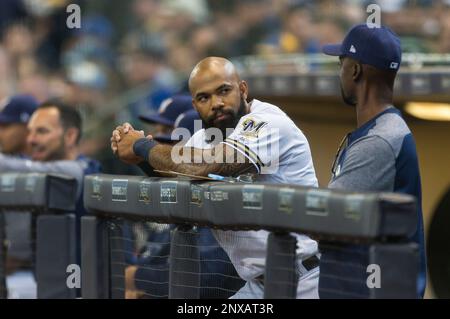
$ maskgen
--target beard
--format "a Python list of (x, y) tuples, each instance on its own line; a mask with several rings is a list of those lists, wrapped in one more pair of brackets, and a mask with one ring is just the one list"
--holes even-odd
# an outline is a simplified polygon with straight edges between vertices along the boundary
[[(223, 138), (226, 138), (227, 129), (234, 129), (237, 125), (242, 116), (244, 116), (246, 112), (246, 102), (241, 95), (240, 101), (240, 105), (236, 113), (233, 109), (221, 109), (205, 119), (206, 118), (202, 118), (203, 126), (204, 124), (205, 129), (211, 128), (215, 128), (221, 131)], [(222, 115), (228, 115), (228, 117), (220, 122), (216, 123), (216, 119)]]
[(65, 148), (66, 150), (64, 136), (62, 136), (60, 140), (60, 144), (59, 145), (53, 152), (49, 154), (49, 160), (61, 160), (65, 158)]
[(65, 149), (64, 145), (60, 145), (62, 146), (56, 149), (51, 153), (49, 155), (47, 159), (45, 160), (50, 161), (63, 160), (65, 157)]
[[(65, 157), (65, 144), (64, 137), (61, 137), (59, 145), (54, 149), (47, 153), (47, 155), (43, 158), (39, 159), (42, 161), (52, 161), (63, 160)], [(37, 145), (33, 145), (33, 144), (30, 146), (35, 147), (40, 147)]]
[(342, 84), (341, 85), (341, 92), (342, 98), (345, 104), (355, 107), (357, 105), (356, 98), (355, 98), (352, 96), (350, 96), (346, 95), (343, 89)]

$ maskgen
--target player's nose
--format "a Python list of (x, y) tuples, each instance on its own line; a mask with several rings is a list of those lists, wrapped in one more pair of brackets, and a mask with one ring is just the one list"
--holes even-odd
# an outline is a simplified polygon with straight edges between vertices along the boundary
[(224, 103), (222, 97), (214, 95), (211, 97), (212, 109), (215, 113), (216, 112), (224, 107)]

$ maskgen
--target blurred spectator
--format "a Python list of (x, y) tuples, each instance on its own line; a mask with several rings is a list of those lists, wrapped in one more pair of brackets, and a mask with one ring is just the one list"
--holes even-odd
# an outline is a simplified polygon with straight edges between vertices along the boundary
[(17, 81), (17, 89), (22, 92), (35, 96), (37, 100), (41, 102), (49, 99), (56, 96), (57, 92), (51, 92), (50, 84), (53, 77), (50, 73), (41, 68), (36, 67), (21, 74)]
[(165, 0), (164, 4), (167, 10), (172, 11), (174, 15), (174, 19), (180, 13), (188, 15), (193, 19), (195, 23), (203, 23), (207, 19), (208, 15), (208, 9), (207, 4), (205, 0)]
[(295, 53), (316, 53), (320, 52), (320, 48), (315, 30), (314, 22), (310, 12), (302, 7), (293, 7), (286, 11), (282, 29), (275, 32), (268, 37), (260, 48), (263, 54), (266, 53), (286, 53), (290, 54)]
[(88, 93), (100, 92), (106, 89), (108, 85), (108, 79), (106, 74), (99, 64), (89, 61), (83, 60), (78, 63), (71, 64), (67, 67), (66, 72), (68, 83), (74, 85), (78, 90), (75, 89), (72, 99), (76, 99), (78, 104), (89, 104), (90, 100), (90, 97), (85, 97), (83, 93), (86, 93), (82, 89), (86, 90), (87, 96), (92, 96)]
[(443, 53), (450, 53), (450, 2), (448, 7), (444, 10), (444, 13), (441, 18), (442, 31), (441, 31), (438, 50)]
[(2, 35), (4, 29), (9, 25), (18, 21), (19, 20), (23, 20), (27, 15), (24, 4), (21, 0), (2, 0), (0, 14), (0, 38)]
[(32, 33), (30, 29), (26, 24), (22, 23), (18, 23), (16, 24), (12, 24), (5, 29), (3, 37), (3, 44), (5, 48), (11, 56), (12, 58), (17, 60), (25, 56), (32, 55), (35, 49), (35, 45)]
[(97, 116), (103, 111), (107, 104), (106, 97), (109, 91), (110, 80), (108, 75), (103, 67), (97, 63), (85, 60), (82, 60), (77, 62), (73, 61), (66, 69), (66, 88), (63, 97), (66, 102), (76, 107), (80, 112), (85, 123), (83, 134), (84, 138), (80, 145), (81, 152), (89, 156), (93, 156), (100, 160), (104, 160), (103, 149), (108, 143), (109, 138), (105, 133), (111, 126), (111, 124), (114, 120), (114, 116), (102, 117)]
[[(238, 33), (236, 38), (232, 40), (228, 55), (234, 56), (237, 55), (248, 55), (256, 52), (257, 47), (260, 42), (267, 37), (270, 32), (274, 29), (279, 29), (280, 22), (278, 17), (274, 16), (271, 11), (270, 0), (247, 0), (243, 1), (239, 1), (234, 9), (233, 16), (233, 20), (244, 21), (244, 28)], [(229, 22), (234, 23), (234, 21)]]
[(60, 1), (44, 0), (23, 0), (26, 8), (29, 13), (33, 18), (30, 23), (33, 29), (35, 44), (36, 46), (35, 55), (40, 64), (44, 64), (48, 68), (53, 70), (59, 68), (61, 65), (60, 55), (64, 45), (74, 35), (74, 29), (70, 29), (66, 27), (66, 18), (67, 20), (66, 6), (71, 3), (77, 4), (81, 1), (58, 0)]
[(0, 46), (0, 100), (7, 97), (13, 90), (14, 84), (14, 79), (13, 72), (10, 61), (10, 58), (7, 52)]
[(109, 67), (113, 67), (116, 59), (114, 47), (111, 47), (111, 42), (114, 35), (114, 29), (110, 21), (103, 15), (95, 14), (97, 15), (88, 15), (82, 17), (82, 28), (74, 30), (74, 36), (71, 40), (71, 42), (67, 41), (62, 56), (62, 62), (65, 67), (72, 66), (87, 60), (103, 64)]
[(158, 19), (154, 19), (160, 10), (160, 6), (161, 0), (133, 0), (131, 7), (131, 11), (133, 18), (130, 22), (133, 29), (142, 31), (147, 32), (152, 32), (159, 31), (158, 23)]
[(127, 114), (120, 114), (121, 118), (129, 118), (131, 123), (137, 123), (138, 116), (143, 113), (150, 111), (156, 112), (158, 107), (162, 101), (175, 93), (178, 89), (179, 84), (173, 72), (168, 66), (165, 57), (167, 52), (160, 37), (156, 34), (130, 34), (124, 41), (122, 45), (121, 67), (126, 81), (129, 87), (143, 86), (147, 87), (147, 93), (129, 104), (126, 109)]
[(391, 13), (400, 11), (404, 7), (407, 2), (407, 0), (377, 0), (376, 3), (377, 4), (382, 8), (383, 12), (387, 13)]

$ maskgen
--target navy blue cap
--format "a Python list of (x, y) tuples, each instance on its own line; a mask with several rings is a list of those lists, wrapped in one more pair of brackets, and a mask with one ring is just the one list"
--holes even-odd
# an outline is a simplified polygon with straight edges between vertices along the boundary
[(334, 56), (344, 56), (352, 58), (364, 64), (370, 65), (376, 68), (384, 70), (398, 70), (400, 66), (402, 53), (400, 40), (394, 32), (385, 26), (377, 27), (370, 27), (366, 24), (362, 24), (352, 27), (344, 39), (342, 44), (326, 45), (322, 48), (323, 53)]
[[(195, 121), (201, 121), (200, 117), (198, 113), (195, 109), (193, 109), (179, 115), (176, 120), (174, 125), (175, 129), (178, 128), (184, 128), (188, 130), (192, 136), (197, 130), (201, 128), (201, 125), (195, 126)], [(168, 142), (166, 143), (182, 140), (178, 137), (176, 138), (172, 138), (170, 133), (166, 135), (158, 135), (153, 138), (160, 142)]]
[(3, 107), (0, 104), (0, 124), (22, 123), (26, 124), (31, 116), (34, 112), (38, 106), (37, 100), (33, 97), (29, 95), (17, 95), (10, 98), (9, 97)]
[(152, 113), (147, 115), (140, 115), (139, 118), (143, 121), (149, 123), (154, 123), (166, 125), (171, 126), (175, 126), (175, 121), (179, 115), (189, 110), (193, 109), (192, 101), (192, 97), (189, 95), (178, 95), (171, 98), (166, 99), (162, 102), (160, 106), (157, 114)]

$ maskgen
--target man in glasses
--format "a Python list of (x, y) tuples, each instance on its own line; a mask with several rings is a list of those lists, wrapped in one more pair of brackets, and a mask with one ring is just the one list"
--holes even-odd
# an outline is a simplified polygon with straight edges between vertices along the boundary
[[(415, 196), (417, 200), (417, 229), (412, 239), (418, 244), (420, 252), (419, 276), (417, 284), (418, 297), (423, 297), (426, 283), (426, 263), (421, 202), (421, 183), (415, 142), (411, 132), (401, 115), (400, 111), (393, 106), (393, 93), (394, 81), (401, 63), (401, 47), (399, 38), (387, 27), (372, 27), (365, 24), (353, 26), (341, 44), (323, 46), (323, 52), (329, 55), (338, 56), (340, 61), (340, 79), (342, 96), (345, 103), (355, 108), (357, 117), (357, 128), (347, 135), (340, 147), (333, 167), (330, 188), (360, 191), (380, 191), (404, 193)], [(331, 282), (322, 282), (321, 287), (327, 286)]]

